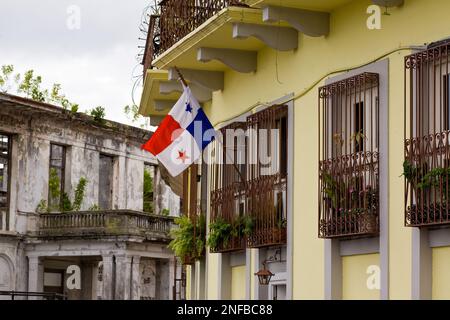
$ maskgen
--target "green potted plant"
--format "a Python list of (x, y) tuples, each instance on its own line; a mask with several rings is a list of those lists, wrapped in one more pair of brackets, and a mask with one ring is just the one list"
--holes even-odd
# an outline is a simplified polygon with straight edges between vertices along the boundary
[(227, 247), (231, 239), (232, 235), (233, 226), (221, 217), (217, 217), (210, 225), (210, 229), (209, 236), (207, 242), (208, 246), (210, 246), (213, 250), (217, 250), (219, 248), (223, 247)]
[(204, 239), (204, 216), (198, 217), (196, 227), (191, 219), (186, 216), (182, 216), (175, 219), (175, 223), (178, 227), (171, 230), (171, 234), (174, 239), (169, 244), (169, 248), (173, 250), (176, 256), (180, 257), (183, 261), (184, 264), (189, 264), (193, 263), (193, 260), (197, 259), (203, 255), (205, 246)]

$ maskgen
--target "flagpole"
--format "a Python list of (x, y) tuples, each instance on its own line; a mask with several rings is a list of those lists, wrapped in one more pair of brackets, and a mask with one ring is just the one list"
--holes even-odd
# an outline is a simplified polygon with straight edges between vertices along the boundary
[[(238, 174), (239, 175), (241, 180), (245, 187), (246, 187), (246, 180), (245, 178), (239, 169), (235, 161), (232, 161), (233, 166), (235, 170)], [(188, 85), (185, 79), (179, 69), (175, 66), (174, 68), (178, 75), (179, 79), (185, 87), (188, 87)], [(228, 157), (227, 151), (226, 153), (226, 148), (227, 147), (223, 146), (225, 149), (225, 153)], [(202, 158), (203, 156), (203, 150), (202, 152)], [(232, 160), (234, 159), (229, 159)]]
[(178, 75), (179, 79), (185, 87), (188, 87), (188, 85), (182, 74), (178, 68), (178, 67), (175, 66), (174, 68)]

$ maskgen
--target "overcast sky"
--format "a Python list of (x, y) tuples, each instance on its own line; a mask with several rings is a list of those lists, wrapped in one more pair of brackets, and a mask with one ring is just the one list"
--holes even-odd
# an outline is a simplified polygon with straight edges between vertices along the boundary
[[(82, 110), (101, 105), (105, 107), (108, 119), (129, 123), (123, 112), (123, 106), (132, 103), (133, 70), (138, 63), (136, 56), (139, 52), (139, 46), (145, 43), (137, 39), (143, 36), (139, 30), (143, 12), (150, 2), (149, 0), (130, 0), (126, 1), (98, 0), (0, 0), (0, 65), (11, 64), (21, 73), (29, 69), (34, 69), (37, 74), (43, 77), (45, 85), (50, 87), (52, 83), (60, 83), (63, 91), (69, 100), (79, 103)], [(136, 104), (140, 101), (141, 85), (134, 94)], [(140, 64), (133, 75), (142, 75), (142, 67)]]

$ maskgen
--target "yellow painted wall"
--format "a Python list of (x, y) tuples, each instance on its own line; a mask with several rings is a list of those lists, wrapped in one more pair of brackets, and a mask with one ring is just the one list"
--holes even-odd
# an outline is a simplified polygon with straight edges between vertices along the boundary
[(342, 258), (342, 298), (345, 300), (376, 300), (380, 298), (379, 281), (380, 272), (379, 271), (379, 254), (371, 254), (367, 255), (363, 255), (347, 256)]
[(244, 266), (238, 266), (236, 267), (232, 267), (231, 270), (231, 299), (234, 300), (244, 300), (246, 296), (246, 267)]
[(207, 286), (206, 291), (207, 295), (207, 299), (212, 300), (216, 300), (219, 298), (218, 293), (218, 272), (219, 262), (218, 255), (216, 254), (212, 254), (208, 252), (207, 254), (208, 256), (207, 273), (208, 271), (207, 280)]
[(193, 285), (191, 280), (192, 272), (193, 271), (191, 266), (187, 266), (186, 269), (186, 298), (187, 300), (191, 300), (194, 298), (192, 297), (191, 296), (191, 291), (192, 285)]
[[(331, 31), (328, 36), (316, 38), (300, 35), (299, 49), (291, 52), (277, 52), (267, 47), (258, 53), (258, 68), (255, 74), (242, 74), (229, 70), (225, 72), (225, 85), (223, 91), (213, 92), (213, 103), (204, 107), (213, 124), (219, 124), (243, 113), (263, 102), (269, 102), (291, 93), (295, 93), (294, 138), (295, 148), (294, 152), (293, 229), (293, 295), (294, 299), (324, 299), (324, 243), (317, 235), (317, 187), (318, 179), (317, 136), (318, 86), (324, 84), (324, 78), (333, 72), (359, 66), (383, 57), (389, 59), (390, 80), (389, 91), (389, 294), (391, 299), (409, 299), (411, 295), (411, 229), (404, 227), (404, 185), (401, 177), (404, 145), (403, 136), (403, 58), (412, 51), (409, 47), (443, 39), (449, 36), (449, 22), (450, 0), (407, 0), (402, 8), (391, 8), (389, 16), (382, 15), (382, 30), (368, 30), (366, 23), (368, 16), (366, 9), (371, 4), (370, 0), (356, 0), (343, 7), (336, 9), (331, 15)], [(208, 254), (208, 298), (217, 299), (217, 255)], [(379, 260), (379, 257), (345, 257), (346, 270), (358, 270), (365, 261)], [(346, 296), (352, 296), (362, 289), (357, 285), (354, 290), (346, 286)], [(376, 294), (371, 292), (363, 295), (368, 297)], [(352, 284), (347, 276), (348, 285)]]
[(433, 248), (432, 251), (432, 299), (450, 300), (450, 247), (443, 247), (439, 248)]

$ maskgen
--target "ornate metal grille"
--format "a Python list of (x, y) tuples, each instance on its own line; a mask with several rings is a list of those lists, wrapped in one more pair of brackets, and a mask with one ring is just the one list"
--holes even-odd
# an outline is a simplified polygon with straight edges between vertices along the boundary
[(247, 174), (248, 180), (246, 186), (248, 214), (252, 218), (254, 227), (247, 241), (249, 247), (258, 247), (285, 244), (286, 240), (287, 217), (286, 213), (287, 197), (286, 187), (287, 173), (287, 106), (281, 105), (269, 108), (248, 117), (247, 122), (249, 144)]
[[(245, 191), (246, 181), (242, 181), (241, 175), (245, 178), (246, 163), (245, 159), (246, 143), (246, 137), (245, 133), (246, 127), (246, 122), (235, 122), (221, 129), (223, 140), (222, 144), (223, 148), (217, 148), (218, 152), (222, 152), (222, 163), (215, 165), (214, 175), (216, 176), (214, 189), (211, 193), (211, 224), (220, 220), (229, 224), (233, 230), (229, 239), (215, 248), (210, 248), (210, 252), (219, 252), (236, 251), (245, 249), (245, 238), (242, 234), (242, 227), (240, 223), (245, 214), (246, 204), (246, 195)], [(235, 162), (236, 168), (231, 162)]]
[(151, 67), (152, 61), (159, 55), (163, 53), (188, 34), (196, 29), (214, 15), (229, 6), (246, 6), (242, 0), (164, 0), (159, 3), (160, 9), (160, 16), (152, 16), (150, 20), (146, 46), (144, 57), (144, 72)]
[(410, 55), (405, 58), (405, 160), (404, 165), (405, 187), (405, 226), (424, 226), (450, 224), (449, 205), (450, 147), (449, 143), (450, 133), (450, 99), (449, 65), (450, 41), (430, 46), (427, 50)]
[(379, 110), (378, 106), (379, 86), (379, 75), (372, 73), (365, 73), (319, 88), (319, 234), (320, 238), (328, 238), (377, 235), (379, 229), (379, 170), (378, 166), (379, 128)]
[(152, 67), (152, 63), (154, 59), (156, 59), (157, 55), (160, 51), (161, 43), (160, 17), (159, 15), (158, 15), (151, 15), (150, 17), (145, 50), (144, 52), (143, 59), (142, 65), (143, 63), (144, 78), (145, 80), (145, 75), (146, 71)]

